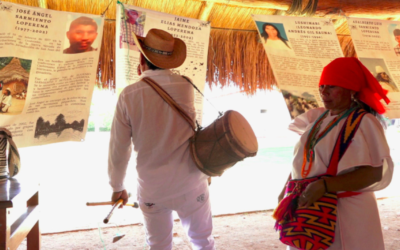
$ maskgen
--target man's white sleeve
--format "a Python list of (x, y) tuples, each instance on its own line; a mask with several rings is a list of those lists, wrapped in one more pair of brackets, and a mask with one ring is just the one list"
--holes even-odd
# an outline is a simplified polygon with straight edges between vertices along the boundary
[(131, 125), (130, 120), (126, 112), (126, 109), (123, 91), (119, 98), (116, 109), (111, 129), (110, 138), (109, 149), (108, 168), (109, 182), (114, 192), (118, 192), (125, 189), (124, 185), (124, 181), (129, 160), (131, 155), (132, 147), (131, 137), (132, 135), (132, 129)]

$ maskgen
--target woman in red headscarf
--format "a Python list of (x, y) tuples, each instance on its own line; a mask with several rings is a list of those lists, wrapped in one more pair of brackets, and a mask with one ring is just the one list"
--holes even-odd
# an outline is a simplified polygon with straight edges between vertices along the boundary
[[(299, 116), (290, 124), (289, 129), (301, 135), (300, 142), (295, 146), (292, 172), (288, 179), (304, 179), (326, 174), (338, 136), (347, 118), (353, 110), (365, 109), (367, 113), (362, 118), (351, 142), (337, 164), (337, 175), (329, 177), (325, 176), (309, 184), (298, 198), (298, 207), (308, 207), (329, 191), (338, 193), (337, 216), (334, 241), (328, 250), (346, 250), (369, 249), (380, 250), (384, 249), (383, 239), (376, 199), (373, 192), (387, 187), (391, 181), (393, 170), (393, 163), (382, 125), (379, 120), (385, 109), (380, 100), (390, 103), (386, 93), (377, 81), (359, 60), (355, 58), (337, 58), (325, 67), (322, 73), (319, 85), (320, 96), (325, 107), (313, 109)], [(280, 195), (279, 202), (283, 199), (284, 189)], [(287, 247), (291, 250), (297, 248)]]

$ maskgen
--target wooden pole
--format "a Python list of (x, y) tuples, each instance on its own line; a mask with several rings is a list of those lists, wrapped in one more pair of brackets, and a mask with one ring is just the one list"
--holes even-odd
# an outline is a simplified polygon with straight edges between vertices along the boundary
[(123, 199), (121, 199), (116, 202), (115, 203), (112, 208), (111, 210), (107, 216), (103, 221), (106, 225), (108, 223), (110, 219), (113, 214), (114, 210), (118, 207), (123, 203)]
[(282, 10), (287, 10), (290, 6), (292, 2), (292, 0), (267, 0), (269, 1), (261, 0), (205, 0), (206, 2), (211, 3), (226, 4), (231, 6), (257, 8), (275, 9)]
[[(89, 206), (94, 206), (109, 205), (113, 205), (116, 203), (112, 201), (107, 201), (105, 202), (87, 202), (86, 205)], [(132, 203), (128, 203), (123, 206), (131, 206), (137, 208), (139, 207), (138, 203), (136, 202)]]
[(367, 0), (369, 1), (361, 0), (349, 0), (345, 1), (335, 0), (326, 0), (322, 1), (319, 1), (317, 9), (315, 16), (320, 17), (330, 17), (330, 15), (339, 15), (341, 9), (343, 15), (351, 17), (355, 17), (381, 19), (400, 16), (400, 5), (398, 0)]
[[(315, 16), (318, 17), (331, 17), (338, 16), (341, 10), (343, 15), (354, 17), (362, 17), (380, 19), (400, 16), (400, 5), (398, 0), (323, 0), (319, 0)], [(205, 0), (206, 2), (211, 3), (226, 4), (232, 6), (251, 8), (275, 9), (278, 10), (288, 10), (293, 1), (291, 0), (218, 0)], [(303, 0), (303, 4), (308, 1), (309, 0)]]

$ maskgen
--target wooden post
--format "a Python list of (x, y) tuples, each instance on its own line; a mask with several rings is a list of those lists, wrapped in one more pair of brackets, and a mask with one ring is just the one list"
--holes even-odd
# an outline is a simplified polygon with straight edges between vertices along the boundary
[[(319, 0), (315, 16), (318, 17), (330, 17), (339, 15), (340, 9), (346, 16), (357, 17), (368, 17), (378, 19), (382, 19), (392, 17), (398, 17), (400, 12), (400, 5), (398, 0), (345, 0), (347, 1), (339, 0)], [(273, 9), (280, 10), (288, 10), (294, 0), (216, 0), (204, 0), (209, 3), (227, 4), (233, 6), (251, 8)], [(307, 2), (309, 0), (303, 0), (303, 4)]]
[(240, 7), (261, 8), (270, 9), (287, 10), (290, 6), (292, 2), (292, 0), (267, 0), (269, 1), (261, 0), (205, 0), (206, 2), (211, 3), (225, 4)]
[(9, 208), (1, 208), (0, 211), (0, 249), (5, 250), (7, 250), (8, 246), (8, 242), (10, 237), (11, 230), (10, 229), (10, 224), (9, 220), (11, 209)]
[[(30, 250), (36, 250), (41, 249), (41, 234), (39, 224), (39, 219), (35, 224), (30, 231), (27, 236), (27, 249)], [(39, 192), (36, 192), (36, 194), (30, 198), (27, 202), (27, 206), (38, 206), (39, 204)]]
[(367, 0), (369, 1), (361, 0), (349, 0), (345, 1), (335, 0), (326, 0), (322, 1), (319, 1), (317, 9), (315, 16), (320, 17), (330, 17), (330, 15), (338, 15), (341, 9), (343, 15), (354, 17), (362, 17), (378, 19), (385, 19), (391, 17), (395, 17), (399, 16), (400, 10), (400, 5), (398, 0)]

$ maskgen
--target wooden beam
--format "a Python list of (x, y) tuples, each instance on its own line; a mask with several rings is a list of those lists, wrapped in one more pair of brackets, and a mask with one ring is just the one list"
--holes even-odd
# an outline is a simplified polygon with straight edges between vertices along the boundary
[[(317, 10), (315, 16), (318, 17), (326, 17), (333, 18), (338, 16), (341, 9), (343, 15), (354, 17), (376, 18), (380, 19), (387, 18), (396, 18), (400, 16), (400, 7), (399, 0), (345, 0), (347, 1), (339, 0), (320, 0), (318, 3)], [(206, 2), (211, 3), (226, 4), (232, 6), (251, 8), (260, 8), (282, 10), (288, 10), (294, 0), (205, 0)], [(308, 1), (309, 0), (303, 0), (303, 4)]]
[(211, 11), (214, 5), (214, 2), (210, 2), (204, 1), (201, 3), (203, 4), (199, 14), (197, 18), (203, 21), (208, 21)]
[(292, 2), (292, 0), (205, 0), (206, 2), (211, 3), (226, 4), (232, 6), (252, 8), (263, 8), (270, 9), (287, 10), (290, 6)]
[(44, 8), (47, 9), (48, 7), (47, 0), (38, 0), (38, 3), (40, 8)]
[(400, 5), (398, 0), (350, 0), (346, 1), (332, 0), (325, 0), (323, 1), (319, 1), (317, 10), (315, 16), (322, 17), (331, 17), (339, 15), (340, 10), (342, 11), (342, 15), (345, 15), (351, 17), (362, 17), (368, 18), (383, 19), (400, 16)]

